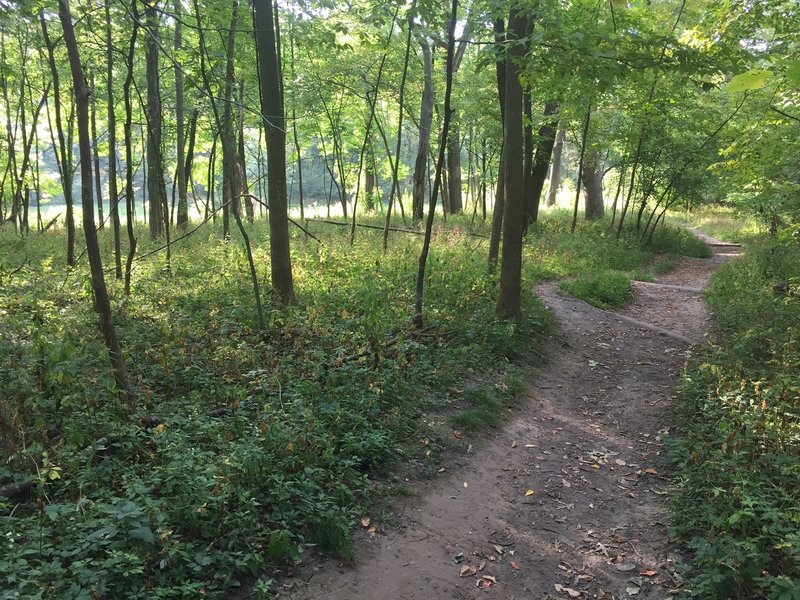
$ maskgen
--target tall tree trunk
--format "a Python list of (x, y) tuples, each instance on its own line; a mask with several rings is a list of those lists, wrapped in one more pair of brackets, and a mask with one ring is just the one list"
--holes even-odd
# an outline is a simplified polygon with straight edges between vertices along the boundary
[[(505, 200), (505, 149), (501, 146), (496, 193), (493, 211), (489, 249), (488, 266), (489, 273), (494, 273), (497, 265), (504, 218)], [(501, 120), (501, 125), (505, 131), (505, 112), (506, 84), (506, 60), (498, 54), (496, 65), (496, 73)], [(503, 19), (496, 19), (494, 23), (495, 44), (499, 48), (503, 46), (506, 40), (505, 26)]]
[[(93, 95), (90, 104), (91, 138), (92, 142), (92, 154), (94, 169), (95, 190), (96, 198), (98, 226), (99, 229), (104, 229), (104, 211), (102, 193), (102, 183), (96, 121), (96, 99)], [(92, 73), (91, 82), (91, 88), (95, 89), (94, 75)]]
[(604, 216), (603, 185), (603, 176), (600, 164), (600, 158), (596, 149), (589, 149), (587, 155), (582, 173), (585, 197), (585, 218), (588, 220), (601, 220)]
[(573, 216), (571, 227), (571, 232), (574, 233), (577, 225), (577, 221), (578, 209), (581, 191), (585, 155), (587, 139), (591, 116), (591, 105), (588, 106), (581, 139), (581, 148), (578, 168), (577, 187), (575, 199), (574, 203)]
[[(240, 169), (240, 189), (242, 194), (244, 194), (245, 212), (248, 222), (252, 223), (254, 220), (254, 209), (253, 200), (250, 194), (248, 193), (249, 187), (247, 175), (247, 163), (244, 120), (245, 110), (245, 84), (243, 78), (239, 83), (238, 131), (238, 154)], [(301, 177), (300, 187), (302, 192), (302, 179)]]
[(563, 146), (566, 132), (565, 125), (563, 122), (558, 129), (552, 153), (552, 163), (550, 177), (548, 194), (546, 203), (548, 207), (554, 206), (557, 198), (557, 194), (561, 181), (561, 166)]
[(412, 199), (412, 219), (420, 222), (423, 218), (426, 185), (427, 179), (427, 163), (430, 150), (430, 138), (433, 119), (434, 97), (432, 78), (433, 61), (430, 45), (424, 38), (420, 42), (423, 58), (424, 80), (419, 126), (419, 143), (413, 176)]
[(180, 58), (183, 45), (181, 0), (173, 0), (173, 10), (176, 15), (174, 37), (175, 63), (174, 61), (175, 76), (177, 144), (177, 151), (176, 182), (178, 194), (178, 203), (176, 221), (178, 228), (185, 229), (188, 224), (188, 193), (186, 161), (185, 110), (185, 89), (183, 65)]
[(451, 14), (449, 23), (446, 59), (446, 82), (442, 131), (432, 193), (430, 200), (422, 251), (419, 259), (416, 286), (414, 323), (421, 328), (423, 324), (423, 309), (425, 274), (431, 239), (437, 196), (444, 168), (446, 148), (447, 145), (451, 112), (451, 104), (453, 73), (455, 57), (455, 31), (457, 19), (458, 0), (452, 0)]
[(556, 135), (557, 120), (555, 116), (560, 108), (558, 103), (550, 101), (546, 103), (544, 114), (545, 119), (538, 132), (538, 139), (535, 157), (530, 176), (530, 186), (528, 190), (528, 220), (533, 223), (537, 221), (542, 191), (553, 151)]
[(254, 25), (260, 81), (261, 103), (261, 112), (266, 133), (267, 147), (271, 273), (272, 286), (279, 300), (288, 303), (294, 301), (294, 294), (288, 226), (288, 214), (286, 180), (285, 118), (284, 112), (283, 88), (272, 5), (269, 0), (253, 0)]
[(100, 325), (110, 357), (118, 391), (129, 412), (135, 411), (135, 399), (131, 390), (126, 366), (115, 328), (108, 294), (105, 282), (101, 255), (94, 220), (94, 209), (92, 193), (91, 148), (89, 113), (89, 104), (90, 94), (82, 67), (69, 9), (68, 0), (59, 0), (59, 16), (61, 21), (70, 64), (77, 108), (78, 129), (80, 156), (83, 226), (90, 266), (95, 308), (99, 317)]
[(134, 75), (133, 71), (134, 65), (134, 57), (139, 27), (139, 15), (135, 2), (133, 8), (134, 16), (132, 30), (126, 60), (126, 77), (123, 87), (123, 95), (125, 110), (124, 133), (125, 163), (126, 168), (125, 175), (126, 227), (128, 242), (128, 250), (124, 275), (124, 287), (126, 296), (130, 296), (132, 262), (135, 256), (137, 245), (134, 226), (135, 212), (135, 202), (133, 152), (133, 139), (132, 135), (133, 119), (133, 112), (131, 91)]
[(238, 16), (239, 0), (231, 0), (231, 21), (226, 44), (226, 73), (224, 91), (224, 103), (221, 127), (221, 138), (223, 149), (223, 159), (222, 163), (223, 175), (223, 235), (227, 237), (230, 232), (230, 210), (239, 213), (241, 192), (241, 171), (235, 133), (233, 115), (233, 90), (235, 81), (234, 70), (235, 36), (238, 23)]
[(163, 118), (161, 98), (159, 62), (159, 49), (160, 45), (158, 16), (155, 1), (146, 5), (145, 13), (148, 32), (146, 47), (147, 103), (147, 188), (149, 215), (149, 225), (151, 237), (158, 238), (164, 233), (164, 219), (169, 215), (164, 209), (167, 203), (165, 182), (163, 168), (162, 143), (162, 122)]
[[(292, 96), (291, 100), (292, 106), (292, 117), (293, 140), (296, 156), (296, 160), (298, 176), (299, 205), (301, 221), (305, 220), (305, 208), (303, 183), (302, 154), (298, 134), (296, 108), (296, 100), (294, 92), (295, 86), (292, 86)], [(290, 70), (292, 81), (295, 77), (294, 37), (294, 31), (293, 26), (290, 32), (290, 59), (291, 61)]]
[(112, 28), (110, 12), (110, 6), (111, 0), (105, 0), (104, 5), (106, 21), (106, 65), (108, 144), (108, 192), (114, 239), (114, 249), (115, 275), (118, 280), (122, 279), (121, 244), (121, 223), (119, 213), (119, 196), (117, 176), (116, 120), (113, 85), (114, 48), (112, 44)]
[(448, 182), (449, 212), (452, 214), (458, 214), (463, 212), (462, 178), (461, 167), (461, 148), (460, 129), (457, 123), (451, 126), (448, 142), (448, 148), (447, 163), (448, 169), (447, 174)]
[(60, 171), (65, 203), (67, 234), (67, 263), (71, 266), (75, 266), (75, 229), (73, 205), (73, 178), (71, 160), (71, 151), (68, 151), (65, 136), (61, 108), (62, 93), (60, 87), (59, 72), (56, 64), (54, 51), (55, 43), (51, 41), (43, 11), (39, 11), (39, 16), (48, 57), (54, 91), (56, 132), (58, 139), (58, 151), (56, 151), (56, 158)]
[(500, 274), (500, 286), (497, 304), (497, 312), (499, 316), (515, 320), (521, 320), (521, 287), (522, 241), (524, 229), (525, 211), (523, 149), (523, 93), (520, 81), (520, 68), (519, 63), (524, 56), (524, 49), (517, 41), (524, 33), (527, 21), (520, 13), (518, 6), (510, 10), (507, 37), (512, 43), (507, 52), (506, 67), (506, 84), (504, 126), (504, 169), (506, 192), (503, 231), (502, 260)]
[(399, 92), (398, 125), (395, 153), (395, 158), (392, 168), (392, 182), (387, 207), (383, 237), (383, 251), (386, 252), (388, 247), (388, 236), (395, 194), (396, 191), (403, 219), (405, 222), (405, 217), (399, 188), (398, 173), (400, 158), (403, 123), (405, 95), (405, 89), (407, 78), (410, 54), (413, 26), (413, 17), (415, 13), (416, 5), (416, 0), (413, 0), (408, 13), (408, 27), (404, 63)]

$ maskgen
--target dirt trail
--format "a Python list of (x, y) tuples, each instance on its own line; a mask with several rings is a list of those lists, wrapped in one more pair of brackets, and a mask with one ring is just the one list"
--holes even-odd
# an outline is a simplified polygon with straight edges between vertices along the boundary
[[(668, 411), (690, 343), (702, 341), (710, 318), (699, 292), (719, 265), (738, 250), (720, 245), (713, 259), (680, 259), (676, 271), (660, 278), (657, 284), (636, 284), (634, 301), (619, 314), (603, 311), (559, 293), (555, 284), (542, 285), (538, 292), (560, 322), (558, 333), (546, 343), (547, 362), (538, 372), (528, 398), (514, 420), (468, 456), (451, 473), (429, 484), (421, 496), (406, 501), (401, 528), (365, 537), (355, 568), (338, 567), (335, 563), (302, 565), (287, 592), (293, 600), (503, 599), (594, 598), (605, 600), (630, 598), (667, 599), (679, 584), (673, 570), (677, 557), (668, 537), (665, 497), (669, 483), (661, 473), (662, 437), (669, 421)], [(483, 567), (472, 575), (460, 576), (463, 570)]]

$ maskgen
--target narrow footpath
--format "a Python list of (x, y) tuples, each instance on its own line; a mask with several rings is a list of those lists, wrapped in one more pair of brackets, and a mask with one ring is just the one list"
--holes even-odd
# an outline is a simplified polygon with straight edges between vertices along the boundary
[(561, 294), (556, 283), (545, 284), (537, 291), (559, 321), (558, 332), (544, 344), (546, 359), (513, 421), (466, 457), (461, 468), (432, 482), (419, 497), (403, 500), (401, 528), (364, 536), (355, 568), (340, 566), (333, 562), (302, 565), (284, 591), (293, 600), (346, 600), (471, 599), (536, 600), (570, 598), (617, 600), (629, 598), (668, 599), (681, 585), (675, 568), (678, 557), (668, 535), (666, 501), (669, 483), (660, 466), (664, 450), (662, 439), (670, 425), (670, 409), (681, 371), (693, 344), (702, 342), (710, 326), (710, 317), (700, 292), (720, 264), (740, 252), (738, 247), (716, 243), (712, 259), (678, 259), (677, 268), (654, 283), (636, 283), (634, 301), (621, 312), (607, 312)]

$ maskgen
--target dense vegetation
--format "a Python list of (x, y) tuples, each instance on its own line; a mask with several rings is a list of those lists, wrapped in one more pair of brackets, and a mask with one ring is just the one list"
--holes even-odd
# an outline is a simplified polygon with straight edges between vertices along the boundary
[(677, 412), (680, 437), (674, 441), (672, 457), (677, 463), (679, 494), (673, 502), (678, 533), (686, 537), (695, 554), (691, 570), (694, 595), (700, 598), (770, 598), (790, 600), (800, 597), (800, 416), (797, 403), (800, 396), (800, 268), (800, 252), (794, 231), (787, 230), (778, 236), (749, 243), (745, 257), (727, 265), (713, 280), (706, 295), (720, 329), (720, 338), (692, 361), (681, 390)]
[[(725, 269), (708, 292), (722, 336), (691, 365), (677, 415), (685, 427), (673, 448), (681, 479), (675, 517), (693, 550), (696, 596), (798, 598), (797, 374), (797, 238), (800, 149), (800, 7), (795, 0), (528, 0), (402, 1), (0, 0), (0, 417), (3, 598), (192, 597), (222, 593), (311, 545), (348, 557), (348, 528), (370, 497), (398, 490), (386, 468), (401, 456), (427, 477), (450, 442), (428, 431), (419, 445), (419, 423), (448, 423), (470, 431), (501, 420), (520, 385), (508, 362), (526, 353), (549, 320), (530, 288), (545, 278), (562, 278), (561, 288), (601, 307), (621, 306), (630, 295), (632, 278), (648, 279), (673, 267), (676, 255), (706, 256), (709, 249), (686, 232), (664, 224), (671, 219), (749, 243), (747, 259)], [(465, 372), (474, 384), (460, 391)]]

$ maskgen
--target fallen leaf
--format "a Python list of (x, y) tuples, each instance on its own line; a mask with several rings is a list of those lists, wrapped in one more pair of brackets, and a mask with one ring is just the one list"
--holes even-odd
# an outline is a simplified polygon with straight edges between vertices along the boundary
[(629, 572), (634, 570), (635, 569), (635, 565), (629, 564), (619, 564), (617, 565), (616, 566), (616, 570), (620, 572)]
[(502, 555), (504, 552), (503, 548), (500, 546), (496, 544), (493, 544), (493, 547), (496, 553), (500, 555)]
[(467, 488), (468, 487), (468, 483), (466, 482), (464, 482), (463, 485), (464, 488)]
[(564, 487), (570, 488), (571, 487), (571, 483), (564, 479), (562, 479), (562, 483)]
[(463, 435), (461, 431), (458, 430), (454, 430), (453, 434), (456, 439), (462, 439)]
[(569, 595), (569, 597), (576, 598), (580, 596), (582, 593), (571, 588), (563, 586), (560, 584), (555, 584), (554, 587), (557, 592), (565, 593)]
[(626, 589), (626, 593), (631, 596), (638, 595), (640, 591), (640, 588), (636, 587), (627, 587)]
[(515, 440), (513, 440), (511, 444), (511, 448), (516, 448), (518, 445), (517, 441)]
[(627, 464), (625, 460), (621, 459), (615, 459), (615, 463), (620, 466), (626, 466)]
[(361, 518), (361, 525), (365, 528), (369, 527), (371, 523), (371, 520), (369, 516), (365, 516)]
[(373, 525), (368, 528), (368, 532), (372, 534), (376, 533), (377, 529), (377, 527)]
[(657, 573), (657, 571), (655, 570), (647, 570), (640, 572), (641, 575), (649, 577), (655, 576)]
[(518, 564), (514, 561), (510, 561), (510, 566), (515, 570), (519, 570), (520, 568)]
[(483, 562), (482, 560), (478, 568), (479, 572), (484, 570), (484, 569), (486, 566), (486, 561), (484, 560)]
[(476, 585), (479, 587), (487, 588), (492, 586), (492, 585), (497, 583), (496, 577), (484, 575), (481, 579), (479, 579)]
[(527, 444), (526, 443), (525, 448), (534, 448), (537, 446), (534, 444)]
[(459, 577), (470, 577), (476, 574), (478, 570), (478, 567), (473, 565), (463, 565), (460, 570)]
[(535, 494), (535, 491), (530, 489), (525, 493), (526, 498), (527, 496), (531, 496)]
[(649, 469), (645, 469), (644, 472), (645, 473), (652, 475), (657, 475), (657, 473), (656, 469), (652, 468), (647, 468)]
[(595, 463), (595, 464), (590, 465), (593, 466), (591, 467), (595, 469), (599, 469), (601, 468), (600, 465)]

